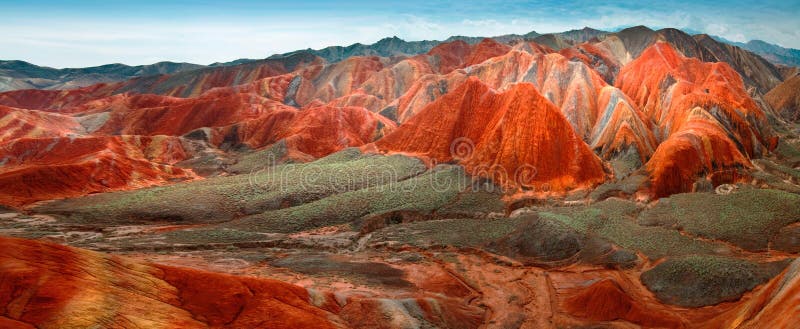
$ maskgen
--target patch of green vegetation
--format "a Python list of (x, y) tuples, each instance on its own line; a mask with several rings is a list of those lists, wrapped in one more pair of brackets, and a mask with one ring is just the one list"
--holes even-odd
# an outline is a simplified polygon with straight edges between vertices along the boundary
[(796, 194), (800, 194), (800, 186), (795, 185), (787, 183), (781, 178), (766, 172), (760, 171), (753, 171), (749, 174), (758, 182), (767, 184), (769, 188), (776, 189)]
[(365, 155), (357, 148), (348, 148), (332, 154), (326, 157), (320, 159), (315, 162), (318, 164), (329, 164), (342, 163), (350, 161), (357, 160), (365, 156), (369, 156), (370, 155)]
[(420, 160), (399, 155), (386, 156), (378, 155), (363, 155), (356, 149), (349, 149), (311, 163), (301, 164), (289, 164), (265, 168), (248, 174), (212, 178), (160, 187), (148, 188), (132, 191), (100, 194), (81, 198), (57, 201), (38, 208), (36, 212), (68, 215), (70, 221), (85, 223), (128, 223), (146, 221), (185, 222), (223, 222), (242, 215), (253, 214), (307, 203), (334, 194), (392, 183), (421, 174), (427, 169)]
[(455, 219), (435, 220), (402, 224), (390, 226), (381, 230), (374, 232), (371, 242), (387, 242), (391, 241), (403, 244), (413, 245), (422, 247), (433, 246), (476, 247), (498, 239), (514, 231), (524, 219), (518, 218), (484, 219)]
[(542, 262), (548, 262), (568, 260), (581, 252), (586, 237), (562, 222), (538, 216), (529, 215), (520, 217), (527, 218), (512, 233), (489, 243), (486, 248), (496, 253), (519, 260), (528, 265), (536, 265)]
[(618, 178), (622, 178), (626, 177), (642, 167), (641, 157), (638, 151), (635, 147), (629, 147), (628, 149), (613, 156), (609, 162), (612, 168), (614, 175)]
[(295, 232), (316, 228), (347, 223), (368, 215), (398, 211), (429, 213), (449, 203), (469, 185), (471, 178), (466, 175), (461, 167), (453, 166), (441, 166), (432, 169), (421, 175), (401, 181), (337, 194), (312, 202), (289, 208), (266, 212), (246, 217), (226, 225), (231, 227), (264, 232), (278, 232), (282, 233)]
[(483, 188), (473, 185), (473, 187), (463, 192), (451, 203), (446, 205), (437, 211), (438, 215), (449, 218), (470, 217), (478, 217), (482, 215), (486, 215), (492, 213), (503, 213), (505, 210), (505, 204), (502, 200), (502, 195), (499, 187), (488, 188)]
[(379, 155), (366, 155), (352, 156), (347, 150), (308, 164), (284, 166), (249, 176), (249, 185), (244, 188), (233, 189), (230, 196), (242, 206), (245, 214), (254, 214), (276, 209), (299, 205), (331, 195), (401, 181), (422, 173), (427, 169), (420, 160), (400, 155), (383, 156)]
[(288, 151), (285, 140), (282, 140), (265, 149), (253, 152), (247, 153), (239, 157), (237, 162), (227, 168), (228, 172), (236, 174), (247, 174), (280, 164), (289, 163), (286, 158)]
[(194, 244), (217, 243), (233, 243), (242, 242), (261, 241), (268, 240), (268, 237), (263, 234), (238, 230), (223, 228), (215, 229), (189, 229), (172, 231), (162, 234), (167, 242), (179, 244)]
[[(655, 259), (673, 255), (712, 254), (729, 251), (724, 244), (704, 241), (685, 236), (676, 231), (660, 227), (646, 227), (638, 225), (634, 220), (641, 208), (634, 202), (613, 198), (587, 206), (563, 207), (548, 208), (538, 212), (540, 218), (576, 231), (581, 234), (597, 236), (629, 250), (639, 250), (651, 259)], [(502, 238), (520, 227), (525, 216), (492, 220), (486, 219), (451, 219), (409, 223), (390, 226), (373, 233), (372, 242), (394, 241), (403, 244), (422, 246), (433, 245), (467, 247), (475, 247)]]
[(796, 140), (792, 143), (785, 140), (781, 139), (773, 152), (790, 163), (800, 163), (800, 140)]
[(757, 189), (742, 189), (729, 195), (719, 195), (708, 193), (677, 194), (660, 200), (656, 206), (641, 213), (637, 221), (643, 225), (670, 227), (678, 227), (687, 232), (702, 237), (728, 241), (747, 250), (756, 251), (765, 250), (771, 238), (783, 227), (800, 220), (800, 195), (777, 190)]
[(639, 210), (638, 206), (632, 202), (619, 199), (609, 199), (589, 206), (583, 207), (571, 207), (555, 208), (539, 213), (541, 217), (551, 219), (563, 223), (584, 234), (595, 234), (624, 248), (634, 250), (639, 250), (651, 259), (674, 255), (701, 254), (712, 254), (725, 248), (723, 244), (711, 243), (684, 236), (676, 231), (658, 227), (644, 227), (636, 224), (633, 218)]
[(766, 171), (772, 174), (778, 175), (786, 178), (791, 180), (795, 182), (800, 181), (800, 170), (794, 169), (771, 161), (766, 159), (757, 159), (752, 162), (760, 166)]
[(395, 287), (411, 287), (410, 283), (404, 279), (406, 273), (402, 270), (383, 263), (373, 262), (360, 262), (349, 259), (324, 254), (302, 253), (287, 256), (270, 262), (271, 265), (290, 269), (296, 272), (314, 276), (320, 275), (325, 276), (335, 276), (344, 278), (348, 280), (374, 285), (383, 285)]
[(648, 181), (648, 177), (646, 175), (637, 173), (629, 175), (620, 180), (612, 182), (607, 182), (597, 187), (588, 195), (591, 200), (599, 201), (604, 200), (610, 197), (619, 196), (632, 195), (644, 184)]
[(777, 275), (788, 263), (780, 262), (760, 264), (740, 259), (716, 256), (702, 255), (692, 255), (684, 257), (671, 258), (640, 275), (643, 283), (663, 302), (687, 307), (699, 307), (717, 304), (721, 302), (736, 300), (747, 291)]

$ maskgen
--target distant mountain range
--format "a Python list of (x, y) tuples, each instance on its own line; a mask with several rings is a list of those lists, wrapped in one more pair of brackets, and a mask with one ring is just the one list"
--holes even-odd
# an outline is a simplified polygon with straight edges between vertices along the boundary
[(205, 66), (188, 63), (162, 62), (148, 65), (130, 66), (122, 64), (109, 64), (95, 67), (58, 69), (35, 65), (24, 61), (13, 60), (9, 61), (0, 61), (0, 91), (23, 89), (69, 89), (81, 87), (103, 82), (110, 82), (126, 80), (136, 77), (163, 74), (169, 74), (201, 68)]
[[(27, 89), (70, 89), (88, 86), (99, 83), (123, 81), (134, 78), (177, 73), (199, 69), (241, 65), (261, 60), (243, 58), (228, 62), (219, 62), (207, 65), (189, 63), (161, 62), (148, 65), (130, 66), (122, 64), (110, 64), (94, 67), (57, 69), (17, 60), (0, 61), (0, 91)], [(382, 39), (375, 43), (367, 45), (358, 43), (347, 46), (332, 46), (320, 49), (307, 49), (272, 55), (267, 59), (279, 59), (302, 53), (317, 56), (330, 63), (338, 62), (353, 56), (374, 56), (385, 57), (412, 56), (426, 53), (441, 43), (460, 40), (470, 44), (477, 44), (486, 37), (453, 36), (443, 41), (432, 40), (414, 41), (406, 41), (395, 36)], [(608, 35), (637, 29), (638, 27), (627, 28), (617, 32), (609, 32), (586, 27), (558, 33), (542, 34), (535, 31), (524, 34), (510, 34), (492, 37), (495, 41), (511, 45), (524, 41), (533, 41), (557, 50), (566, 48), (595, 39), (601, 39)], [(746, 43), (735, 42), (716, 36), (709, 36), (714, 40), (741, 48), (759, 55), (774, 65), (789, 66), (800, 66), (800, 50), (782, 47), (759, 40), (753, 40)], [(696, 36), (701, 34), (688, 31)]]
[(734, 42), (730, 42), (730, 44), (734, 45), (753, 52), (763, 57), (774, 64), (789, 66), (800, 66), (800, 50), (790, 48), (786, 48), (760, 40), (752, 40), (746, 43)]
[[(347, 46), (331, 46), (317, 50), (311, 49), (300, 50), (271, 56), (270, 58), (278, 58), (301, 52), (309, 53), (321, 57), (329, 62), (337, 62), (353, 56), (379, 56), (383, 57), (415, 55), (425, 53), (441, 43), (450, 42), (461, 40), (470, 44), (476, 44), (488, 37), (460, 36), (450, 37), (443, 41), (430, 40), (418, 41), (405, 41), (395, 36), (382, 39), (373, 44), (367, 45), (358, 43)], [(586, 27), (582, 29), (550, 34), (541, 34), (535, 31), (524, 34), (509, 34), (491, 37), (495, 41), (507, 44), (514, 44), (524, 41), (533, 41), (557, 49), (573, 44), (587, 41), (593, 38), (602, 36), (611, 33)]]

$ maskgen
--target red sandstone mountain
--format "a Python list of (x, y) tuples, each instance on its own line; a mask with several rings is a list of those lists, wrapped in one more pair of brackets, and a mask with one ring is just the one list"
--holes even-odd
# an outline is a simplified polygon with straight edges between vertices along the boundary
[(748, 95), (738, 74), (725, 63), (705, 63), (693, 58), (684, 57), (666, 43), (657, 43), (643, 52), (641, 56), (623, 68), (615, 84), (638, 104), (644, 113), (656, 123), (656, 134), (663, 140), (646, 166), (652, 175), (654, 192), (658, 196), (664, 196), (674, 193), (690, 191), (697, 176), (702, 173), (713, 174), (735, 168), (750, 166), (748, 158), (757, 157), (776, 146), (776, 139), (771, 133), (765, 114)]
[[(762, 156), (776, 145), (764, 112), (748, 93), (745, 81), (757, 81), (762, 88), (772, 82), (769, 77), (759, 80), (753, 74), (743, 80), (739, 73), (758, 61), (735, 61), (736, 69), (724, 63), (706, 63), (701, 61), (751, 57), (730, 55), (739, 48), (720, 48), (704, 38), (691, 38), (676, 30), (654, 31), (642, 28), (633, 28), (561, 49), (557, 54), (550, 47), (527, 41), (510, 46), (489, 38), (472, 45), (462, 41), (441, 43), (426, 54), (403, 58), (351, 57), (329, 65), (319, 58), (304, 53), (228, 67), (209, 68), (66, 91), (26, 90), (0, 93), (0, 103), (4, 114), (2, 139), (8, 142), (24, 137), (105, 137), (122, 135), (187, 137), (205, 142), (209, 148), (226, 150), (232, 147), (264, 148), (284, 139), (294, 157), (306, 160), (321, 157), (346, 147), (364, 145), (378, 140), (377, 145), (389, 145), (391, 131), (408, 132), (412, 121), (418, 127), (433, 124), (422, 121), (442, 119), (431, 114), (417, 118), (426, 109), (474, 79), (503, 94), (523, 83), (531, 83), (538, 102), (553, 105), (570, 127), (547, 143), (572, 145), (573, 134), (606, 161), (633, 149), (650, 174), (656, 196), (691, 190), (697, 176), (749, 167), (749, 159)], [(504, 164), (516, 168), (525, 162), (500, 151), (471, 165)], [(514, 130), (520, 123), (499, 119), (496, 131)], [(594, 173), (574, 181), (599, 183), (596, 167), (588, 170)], [(167, 183), (172, 177), (151, 175), (150, 183)], [(568, 162), (544, 166), (570, 168)], [(504, 113), (509, 109), (493, 108), (484, 111)], [(699, 149), (696, 143), (706, 140), (711, 141)], [(141, 185), (130, 183), (117, 188), (130, 188)], [(777, 90), (767, 99), (775, 102)], [(404, 147), (392, 143), (397, 152)], [(556, 183), (565, 189), (570, 183)], [(492, 116), (484, 115), (478, 120), (487, 120)], [(417, 152), (429, 152), (413, 146)]]
[(497, 178), (501, 184), (542, 187), (546, 185), (551, 191), (563, 191), (575, 188), (594, 185), (602, 181), (605, 175), (600, 161), (573, 130), (564, 116), (556, 107), (539, 93), (532, 84), (522, 83), (511, 86), (508, 90), (500, 93), (492, 90), (478, 79), (473, 77), (456, 89), (430, 104), (392, 133), (375, 143), (379, 150), (408, 153), (430, 157), (442, 162), (457, 160), (465, 166), (469, 173)]
[(644, 160), (652, 154), (656, 143), (651, 131), (650, 121), (631, 103), (630, 99), (617, 89), (606, 84), (601, 77), (585, 64), (568, 60), (566, 57), (539, 48), (517, 47), (525, 51), (514, 50), (470, 67), (468, 71), (455, 71), (443, 76), (429, 75), (417, 81), (396, 103), (398, 120), (402, 123), (414, 116), (425, 106), (448, 90), (456, 88), (469, 76), (477, 77), (495, 89), (502, 90), (515, 83), (524, 82), (531, 82), (541, 94), (546, 96), (550, 102), (559, 107), (576, 132), (594, 149), (598, 149), (603, 157), (607, 157), (629, 146), (635, 147)]
[(0, 168), (0, 203), (13, 206), (21, 206), (35, 201), (48, 200), (123, 189), (139, 188), (195, 178), (195, 174), (188, 170), (174, 166), (177, 162), (187, 159), (189, 155), (179, 138), (168, 136), (123, 136), (105, 137), (74, 137), (22, 138), (13, 140), (0, 149), (0, 158), (4, 164)]
[(0, 133), (0, 141), (4, 144), (18, 138), (57, 137), (62, 137), (78, 133), (84, 129), (77, 120), (70, 116), (33, 110), (29, 110), (0, 106)]
[(800, 75), (795, 74), (787, 79), (782, 83), (777, 86), (765, 95), (765, 99), (779, 115), (788, 120), (796, 122), (800, 121)]

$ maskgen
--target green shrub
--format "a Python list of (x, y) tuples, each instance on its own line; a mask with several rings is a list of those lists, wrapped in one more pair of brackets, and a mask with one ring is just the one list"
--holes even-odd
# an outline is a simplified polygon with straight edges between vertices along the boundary
[(800, 195), (777, 190), (759, 189), (743, 189), (728, 195), (720, 195), (709, 193), (695, 193), (677, 194), (660, 200), (656, 206), (641, 213), (637, 221), (643, 225), (660, 226), (670, 228), (679, 228), (691, 234), (706, 238), (725, 240), (749, 251), (761, 251), (766, 249), (771, 238), (783, 227), (800, 220)]
[(449, 203), (470, 184), (470, 179), (459, 166), (440, 166), (418, 176), (400, 181), (332, 195), (328, 197), (294, 207), (271, 211), (246, 217), (227, 225), (231, 227), (262, 232), (294, 232), (327, 226), (348, 223), (367, 215), (398, 211), (410, 211), (424, 213), (429, 213)]
[(780, 262), (760, 264), (740, 259), (724, 257), (703, 255), (693, 255), (684, 257), (671, 258), (640, 275), (642, 281), (662, 302), (687, 307), (701, 307), (739, 299), (741, 295), (778, 274), (786, 266), (788, 262)]

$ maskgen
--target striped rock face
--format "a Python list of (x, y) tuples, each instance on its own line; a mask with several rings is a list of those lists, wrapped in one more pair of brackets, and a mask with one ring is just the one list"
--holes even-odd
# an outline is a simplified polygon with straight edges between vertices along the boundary
[[(224, 153), (230, 149), (261, 149), (282, 141), (293, 158), (305, 161), (331, 154), (346, 147), (361, 146), (377, 141), (385, 150), (410, 151), (396, 143), (397, 136), (381, 142), (396, 128), (403, 133), (442, 122), (421, 122), (440, 119), (443, 114), (419, 116), (431, 106), (461, 114), (460, 104), (445, 105), (477, 81), (502, 94), (530, 83), (538, 97), (534, 107), (556, 108), (570, 127), (557, 129), (547, 143), (558, 145), (579, 145), (571, 139), (576, 136), (604, 161), (615, 161), (624, 154), (633, 154), (635, 168), (644, 167), (651, 175), (650, 193), (656, 197), (692, 190), (695, 180), (701, 176), (727, 177), (734, 170), (752, 168), (748, 159), (760, 157), (774, 148), (777, 142), (763, 109), (751, 98), (738, 71), (726, 63), (707, 63), (700, 60), (712, 58), (709, 40), (689, 38), (677, 31), (633, 28), (614, 34), (599, 34), (600, 39), (573, 45), (566, 44), (557, 52), (548, 46), (526, 41), (510, 46), (489, 38), (472, 45), (460, 40), (437, 45), (426, 53), (409, 57), (387, 58), (372, 56), (353, 56), (331, 64), (305, 53), (228, 67), (211, 68), (62, 91), (26, 90), (0, 93), (3, 115), (0, 127), (5, 142), (20, 138), (65, 137), (155, 136), (160, 135), (197, 140)], [(598, 182), (597, 167), (593, 164), (589, 175), (556, 183), (562, 188), (591, 186)], [(785, 114), (791, 107), (786, 86), (771, 93), (765, 98)], [(504, 151), (494, 160), (476, 165), (512, 164), (511, 171), (526, 163)], [(483, 104), (483, 116), (458, 120), (488, 120), (494, 113), (507, 113), (501, 102)], [(498, 121), (494, 130), (512, 130), (519, 124), (506, 119)], [(423, 137), (412, 133), (403, 144), (429, 143), (409, 140)], [(537, 168), (546, 172), (550, 166), (569, 168), (569, 162)], [(440, 152), (411, 147), (416, 153)], [(435, 143), (450, 143), (453, 139), (445, 136)], [(716, 179), (716, 183), (737, 181), (733, 179)], [(146, 181), (157, 182), (152, 172)], [(536, 125), (537, 119), (520, 119)], [(584, 154), (582, 146), (574, 152)]]
[(133, 189), (162, 184), (168, 181), (186, 181), (197, 177), (193, 172), (174, 166), (177, 162), (187, 159), (190, 153), (184, 149), (184, 145), (179, 138), (166, 136), (134, 136), (124, 135), (108, 137), (74, 137), (22, 138), (13, 140), (0, 149), (0, 154), (3, 164), (0, 168), (1, 195), (0, 202), (7, 205), (20, 206), (36, 201), (49, 200), (123, 189)]
[(403, 300), (335, 296), (333, 292), (320, 292), (273, 279), (236, 276), (191, 269), (140, 262), (126, 258), (48, 243), (0, 237), (0, 288), (1, 326), (13, 328), (54, 328), (102, 326), (163, 328), (355, 328), (365, 327), (403, 328), (425, 324), (441, 327), (476, 328), (482, 316), (480, 309), (460, 306), (449, 300), (433, 297)]
[(201, 271), (140, 263), (119, 257), (51, 244), (7, 238), (0, 238), (3, 281), (0, 285), (0, 303), (5, 311), (0, 318), (7, 324), (20, 327), (58, 328), (100, 325), (112, 326), (117, 325), (159, 328), (205, 328), (211, 326), (304, 328), (311, 326), (322, 328), (341, 328), (333, 312), (339, 310), (338, 305), (322, 298), (319, 305), (313, 305), (307, 289), (274, 280), (241, 278)]
[(765, 114), (748, 95), (738, 74), (725, 63), (705, 63), (693, 58), (685, 58), (666, 43), (657, 43), (642, 53), (640, 57), (623, 68), (616, 84), (625, 93), (631, 97), (641, 109), (656, 125), (654, 133), (661, 142), (647, 165), (653, 180), (653, 188), (657, 196), (690, 191), (695, 178), (702, 173), (712, 173), (751, 166), (747, 158), (756, 157), (775, 147), (777, 138), (773, 136)]
[(433, 158), (442, 162), (457, 160), (473, 173), (498, 179), (500, 183), (515, 186), (536, 186), (547, 185), (554, 191), (561, 191), (584, 186), (591, 186), (602, 181), (604, 174), (600, 161), (574, 131), (562, 113), (536, 90), (535, 86), (529, 83), (520, 83), (509, 87), (506, 91), (496, 92), (473, 76), (455, 90), (427, 106), (421, 112), (376, 143), (377, 148), (387, 151), (416, 154)]
[(788, 78), (782, 83), (765, 95), (765, 99), (776, 112), (782, 117), (790, 121), (796, 122), (800, 122), (800, 75), (796, 74)]

